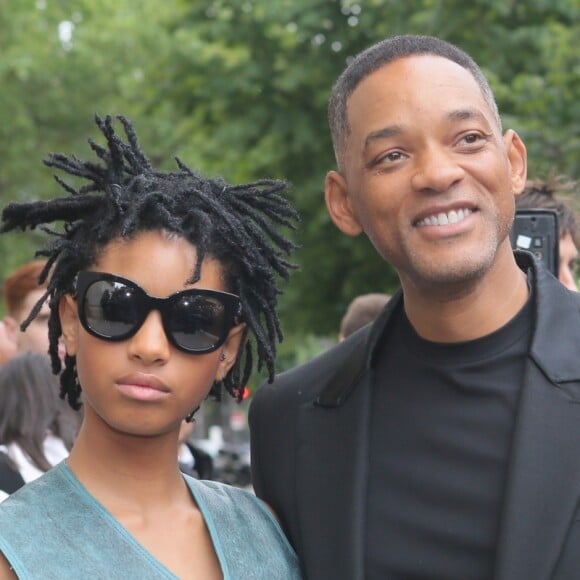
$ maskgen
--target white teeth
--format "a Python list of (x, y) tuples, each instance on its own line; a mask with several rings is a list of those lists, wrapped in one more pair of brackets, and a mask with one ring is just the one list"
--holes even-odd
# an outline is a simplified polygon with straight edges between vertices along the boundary
[(466, 209), (452, 210), (447, 213), (442, 212), (436, 215), (428, 216), (417, 223), (418, 227), (427, 226), (441, 226), (460, 222), (472, 213), (472, 209), (464, 208)]

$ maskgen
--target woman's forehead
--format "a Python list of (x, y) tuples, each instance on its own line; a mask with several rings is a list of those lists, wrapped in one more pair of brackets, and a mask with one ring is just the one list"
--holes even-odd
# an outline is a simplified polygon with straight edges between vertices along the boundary
[(91, 270), (106, 272), (128, 278), (141, 286), (153, 295), (161, 296), (170, 294), (188, 287), (195, 287), (219, 290), (225, 290), (223, 265), (209, 254), (204, 257), (201, 266), (199, 280), (190, 283), (198, 261), (198, 254), (196, 246), (183, 237), (175, 234), (168, 235), (163, 231), (154, 231), (141, 232), (129, 238), (116, 238), (103, 248)]

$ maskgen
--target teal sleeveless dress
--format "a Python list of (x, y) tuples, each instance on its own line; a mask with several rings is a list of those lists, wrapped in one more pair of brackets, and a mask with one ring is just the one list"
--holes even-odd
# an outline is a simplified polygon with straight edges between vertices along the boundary
[[(135, 540), (105, 508), (91, 496), (63, 461), (34, 482), (29, 483), (0, 504), (0, 549), (20, 580), (61, 580), (72, 579), (143, 580), (174, 579), (178, 578)], [(211, 481), (200, 481), (184, 476), (193, 496), (206, 522), (225, 580), (297, 580), (301, 578), (297, 557), (270, 511), (250, 492)]]

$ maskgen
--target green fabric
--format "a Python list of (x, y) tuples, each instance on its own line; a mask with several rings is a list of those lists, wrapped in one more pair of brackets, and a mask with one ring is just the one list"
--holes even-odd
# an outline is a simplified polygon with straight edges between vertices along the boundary
[[(150, 579), (176, 579), (175, 575), (156, 559), (128, 533), (110, 513), (92, 497), (63, 462), (38, 479), (23, 487), (0, 505), (0, 550), (10, 563), (20, 580), (56, 580), (88, 578), (113, 580)], [(300, 578), (297, 559), (278, 524), (269, 511), (253, 494), (240, 489), (209, 481), (199, 481), (184, 475), (189, 487), (206, 521), (225, 580), (273, 579), (292, 580)]]

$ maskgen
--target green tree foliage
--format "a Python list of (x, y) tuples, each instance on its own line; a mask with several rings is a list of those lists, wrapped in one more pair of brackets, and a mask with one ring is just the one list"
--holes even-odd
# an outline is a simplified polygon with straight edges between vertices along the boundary
[[(405, 2), (393, 0), (178, 0), (132, 2), (128, 0), (82, 0), (74, 3), (45, 0), (0, 1), (0, 81), (4, 90), (0, 94), (0, 194), (2, 201), (51, 195), (55, 188), (39, 161), (49, 150), (85, 151), (84, 136), (93, 133), (91, 117), (94, 112), (123, 112), (136, 122), (142, 141), (157, 163), (170, 166), (173, 153), (205, 172), (240, 181), (267, 176), (288, 178), (293, 185), (292, 195), (304, 218), (296, 239), (302, 246), (297, 256), (301, 266), (283, 298), (283, 320), (290, 335), (335, 335), (344, 309), (354, 294), (373, 291), (393, 291), (398, 284), (394, 272), (382, 264), (366, 238), (348, 239), (332, 226), (323, 204), (324, 174), (335, 165), (326, 120), (326, 105), (331, 86), (351, 56), (384, 37), (401, 33), (435, 34), (462, 46), (483, 66), (496, 92), (505, 127), (513, 127), (525, 138), (530, 156), (530, 176), (544, 176), (552, 170), (580, 179), (580, 0), (417, 0)], [(0, 249), (6, 257), (3, 271), (27, 258), (10, 235), (0, 240)]]

